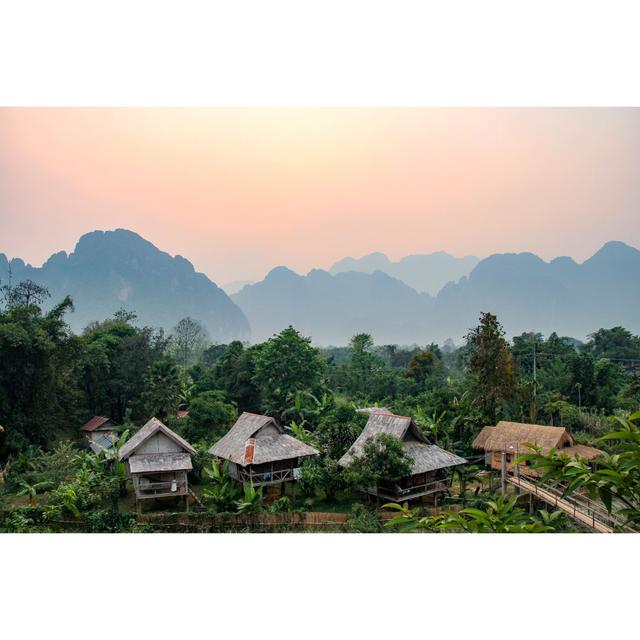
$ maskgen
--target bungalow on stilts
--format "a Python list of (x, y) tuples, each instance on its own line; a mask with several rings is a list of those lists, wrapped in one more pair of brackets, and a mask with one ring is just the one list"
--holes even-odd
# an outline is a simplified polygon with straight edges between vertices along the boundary
[(244, 412), (230, 429), (208, 452), (218, 460), (229, 461), (229, 476), (240, 483), (251, 483), (255, 486), (282, 484), (280, 493), (284, 493), (284, 483), (297, 480), (300, 472), (300, 464), (304, 458), (320, 454), (316, 449), (285, 433), (283, 429), (272, 417)]
[(137, 511), (141, 512), (141, 501), (152, 499), (182, 497), (185, 510), (187, 509), (189, 489), (187, 474), (193, 468), (191, 456), (196, 454), (195, 449), (188, 443), (154, 416), (121, 447), (119, 454), (120, 461), (126, 462), (128, 472), (133, 482), (135, 492)]
[[(503, 456), (505, 472), (515, 472), (516, 461), (520, 456), (534, 452), (527, 445), (531, 444), (540, 447), (542, 453), (547, 454), (553, 449), (574, 458), (581, 458), (592, 462), (602, 455), (602, 451), (585, 445), (577, 444), (569, 431), (564, 427), (522, 423), (506, 421), (501, 421), (495, 426), (485, 426), (472, 443), (472, 448), (485, 451), (485, 464), (498, 472), (503, 469)], [(520, 474), (532, 476), (540, 476), (540, 472), (530, 467), (527, 462), (517, 466)]]
[(369, 411), (370, 416), (362, 432), (350, 448), (339, 461), (340, 466), (346, 467), (355, 456), (362, 455), (365, 443), (370, 438), (382, 433), (398, 437), (402, 442), (404, 451), (413, 462), (413, 467), (410, 474), (393, 483), (382, 483), (376, 487), (368, 487), (364, 490), (371, 495), (394, 501), (405, 501), (423, 498), (449, 492), (452, 477), (449, 472), (452, 468), (467, 463), (466, 459), (449, 452), (430, 442), (412, 418), (394, 415), (388, 411)]

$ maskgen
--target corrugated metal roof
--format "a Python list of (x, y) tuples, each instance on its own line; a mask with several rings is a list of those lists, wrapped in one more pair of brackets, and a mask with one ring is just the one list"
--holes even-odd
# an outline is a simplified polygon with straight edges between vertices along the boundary
[(81, 430), (90, 432), (112, 421), (109, 418), (102, 416), (93, 416), (87, 423), (81, 427)]
[(89, 446), (95, 453), (99, 453), (105, 450), (111, 452), (115, 451), (114, 442), (111, 437), (106, 435), (102, 435), (94, 440), (89, 440)]

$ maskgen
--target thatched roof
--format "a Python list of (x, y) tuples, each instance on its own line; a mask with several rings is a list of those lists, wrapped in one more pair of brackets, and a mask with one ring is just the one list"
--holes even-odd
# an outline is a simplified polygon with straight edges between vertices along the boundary
[(418, 474), (460, 465), (467, 463), (467, 460), (448, 451), (441, 448), (434, 444), (426, 444), (419, 442), (405, 442), (404, 447), (405, 452), (414, 462), (412, 471), (412, 475)]
[(260, 464), (282, 460), (311, 456), (319, 453), (316, 449), (285, 433), (282, 427), (276, 423), (274, 419), (268, 416), (244, 412), (230, 429), (208, 452), (212, 455), (236, 463), (243, 467), (249, 464)]
[(459, 465), (468, 462), (466, 460), (441, 448), (434, 444), (429, 443), (423, 433), (411, 418), (387, 413), (376, 412), (372, 413), (363, 431), (350, 448), (339, 461), (340, 466), (347, 466), (354, 456), (362, 455), (367, 440), (381, 433), (392, 435), (402, 440), (405, 453), (413, 460), (414, 464), (411, 475)]
[(554, 448), (559, 448), (565, 440), (569, 444), (573, 444), (573, 439), (564, 427), (549, 426), (505, 421), (501, 421), (495, 426), (484, 427), (472, 444), (473, 448), (489, 451), (505, 451), (512, 447), (516, 447), (528, 443), (538, 445), (545, 453)]
[(488, 426), (484, 427), (473, 442), (471, 447), (489, 452), (495, 451), (503, 452), (513, 449), (519, 449), (519, 454), (525, 454), (531, 452), (524, 444), (533, 444), (539, 446), (544, 454), (548, 453), (553, 448), (572, 456), (593, 459), (601, 455), (601, 451), (594, 448), (576, 444), (572, 436), (565, 427), (500, 421), (496, 426)]
[(385, 407), (364, 407), (355, 410), (359, 413), (373, 414), (371, 413), (391, 413), (389, 409)]
[(190, 455), (187, 453), (163, 453), (161, 454), (140, 454), (131, 458), (129, 464), (131, 473), (145, 473), (175, 471), (183, 470), (188, 471), (193, 469)]
[(583, 458), (589, 460), (595, 459), (601, 456), (604, 453), (599, 449), (580, 444), (575, 444), (572, 446), (563, 448), (560, 452), (575, 458)]
[(196, 454), (195, 450), (191, 445), (156, 418), (154, 416), (122, 446), (119, 453), (119, 457), (121, 461), (125, 460), (131, 456), (143, 443), (159, 431), (179, 445), (188, 453), (192, 455)]

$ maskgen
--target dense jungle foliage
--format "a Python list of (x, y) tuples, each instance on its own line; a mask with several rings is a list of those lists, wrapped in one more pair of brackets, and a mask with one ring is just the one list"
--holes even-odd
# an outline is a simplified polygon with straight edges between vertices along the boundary
[[(52, 522), (65, 517), (82, 518), (88, 531), (140, 530), (126, 503), (127, 481), (123, 466), (107, 455), (87, 452), (79, 428), (93, 415), (105, 415), (124, 427), (129, 436), (154, 414), (198, 449), (190, 482), (201, 486), (202, 502), (217, 512), (249, 513), (263, 508), (261, 491), (233, 486), (205, 453), (227, 430), (243, 410), (271, 415), (291, 430), (291, 434), (319, 448), (321, 455), (304, 463), (296, 507), (285, 497), (268, 508), (273, 511), (333, 505), (351, 512), (351, 504), (361, 502), (355, 487), (382, 474), (401, 475), (407, 464), (394, 442), (382, 440), (344, 474), (337, 463), (361, 431), (368, 416), (356, 411), (358, 407), (383, 406), (400, 415), (411, 415), (433, 443), (466, 457), (478, 458), (469, 446), (483, 426), (504, 419), (569, 427), (578, 442), (594, 445), (615, 454), (621, 438), (601, 439), (640, 408), (640, 338), (621, 327), (599, 329), (584, 343), (570, 337), (526, 333), (508, 341), (496, 316), (484, 312), (457, 347), (451, 339), (442, 345), (376, 345), (369, 334), (356, 334), (346, 347), (317, 348), (290, 326), (261, 344), (210, 344), (199, 322), (185, 317), (170, 335), (151, 327), (139, 326), (133, 313), (122, 311), (87, 326), (79, 336), (70, 331), (65, 320), (74, 307), (68, 297), (45, 314), (40, 307), (49, 292), (27, 281), (13, 288), (3, 287), (0, 326), (0, 507), (5, 513), (4, 531), (51, 530)], [(477, 479), (458, 483), (458, 487), (475, 486), (473, 498), (495, 514), (518, 508), (506, 501), (500, 502)], [(380, 526), (357, 506), (348, 530), (378, 530)], [(529, 530), (553, 530), (554, 522), (534, 519)], [(394, 463), (381, 464), (380, 451), (386, 454)], [(458, 519), (457, 530), (473, 530)]]

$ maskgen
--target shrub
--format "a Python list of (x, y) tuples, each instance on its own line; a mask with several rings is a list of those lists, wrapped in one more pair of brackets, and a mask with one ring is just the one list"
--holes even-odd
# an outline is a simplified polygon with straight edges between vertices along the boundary
[(383, 531), (382, 525), (376, 512), (366, 508), (364, 504), (357, 503), (353, 505), (351, 518), (344, 524), (344, 531), (350, 533), (379, 533)]

